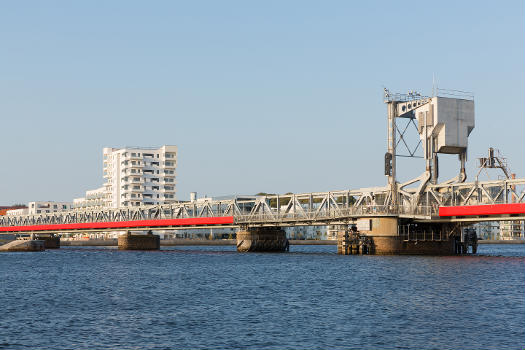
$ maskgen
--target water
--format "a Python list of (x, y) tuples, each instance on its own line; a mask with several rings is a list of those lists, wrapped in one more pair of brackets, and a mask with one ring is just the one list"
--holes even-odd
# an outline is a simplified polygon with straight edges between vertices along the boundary
[(64, 248), (38, 253), (0, 253), (0, 349), (345, 349), (524, 349), (525, 342), (525, 245), (482, 245), (478, 256), (453, 257), (337, 256), (335, 246), (292, 246), (289, 254), (238, 254), (233, 247), (179, 247), (150, 252), (117, 251), (113, 248)]

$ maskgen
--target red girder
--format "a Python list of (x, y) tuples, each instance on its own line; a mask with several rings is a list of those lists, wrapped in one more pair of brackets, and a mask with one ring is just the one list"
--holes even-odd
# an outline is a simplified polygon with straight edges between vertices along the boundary
[(484, 215), (482, 216), (513, 214), (525, 214), (525, 203), (511, 203), (507, 204), (478, 205), (465, 206), (461, 206), (439, 207), (439, 217), (462, 216), (473, 216)]

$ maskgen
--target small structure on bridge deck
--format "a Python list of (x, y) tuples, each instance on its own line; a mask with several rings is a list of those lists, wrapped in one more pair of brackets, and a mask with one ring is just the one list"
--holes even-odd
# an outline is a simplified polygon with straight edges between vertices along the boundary
[(160, 237), (151, 233), (153, 232), (149, 230), (147, 234), (133, 234), (128, 231), (127, 233), (123, 234), (118, 237), (118, 250), (160, 250)]
[(236, 236), (237, 242), (237, 252), (283, 252), (289, 250), (289, 243), (285, 231), (278, 227), (246, 227), (238, 231)]

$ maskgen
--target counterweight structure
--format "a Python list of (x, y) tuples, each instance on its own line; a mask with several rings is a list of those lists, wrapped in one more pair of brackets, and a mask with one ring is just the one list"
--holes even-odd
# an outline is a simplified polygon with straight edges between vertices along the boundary
[[(385, 87), (384, 92), (384, 101), (387, 105), (388, 127), (388, 147), (385, 156), (385, 174), (388, 179), (389, 195), (388, 202), (394, 208), (400, 205), (415, 207), (420, 205), (420, 199), (428, 184), (437, 185), (439, 173), (438, 153), (447, 154), (457, 154), (460, 162), (460, 167), (458, 176), (445, 182), (446, 184), (453, 183), (461, 183), (466, 180), (465, 163), (467, 158), (468, 138), (475, 126), (474, 115), (474, 101), (472, 95), (455, 91), (453, 97), (447, 96), (439, 96), (427, 97), (415, 92), (404, 94), (392, 93)], [(396, 175), (396, 157), (401, 156), (416, 157), (415, 152), (421, 144), (426, 166), (422, 175), (403, 183), (398, 183)], [(416, 128), (419, 134), (420, 141), (414, 150), (410, 149), (406, 141), (406, 132), (411, 123)], [(410, 119), (404, 130), (399, 129), (397, 121), (400, 118)], [(402, 144), (406, 147), (409, 155), (398, 155), (397, 148)], [(417, 191), (410, 193), (405, 189), (412, 184), (419, 182)], [(406, 201), (401, 201), (404, 195)]]

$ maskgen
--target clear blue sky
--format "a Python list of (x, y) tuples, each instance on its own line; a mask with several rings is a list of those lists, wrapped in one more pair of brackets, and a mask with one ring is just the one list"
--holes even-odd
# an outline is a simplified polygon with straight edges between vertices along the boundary
[[(386, 108), (382, 101), (382, 86), (398, 92), (417, 90), (431, 94), (433, 73), (440, 87), (474, 91), (476, 104), (476, 127), (470, 137), (469, 170), (472, 179), (476, 157), (483, 156), (490, 145), (499, 148), (508, 157), (512, 170), (521, 177), (525, 176), (524, 103), (525, 89), (524, 6), (521, 0), (500, 2), (476, 1), (155, 1), (13, 1), (0, 3), (0, 102), (2, 163), (0, 177), (0, 205), (37, 200), (70, 200), (102, 184), (102, 147), (179, 145), (178, 198), (187, 199), (191, 190), (210, 195), (260, 192), (310, 192), (384, 185), (383, 156), (386, 149)], [(424, 168), (419, 161), (401, 162), (402, 179), (419, 175)], [(442, 179), (456, 173), (456, 156), (442, 156)]]

